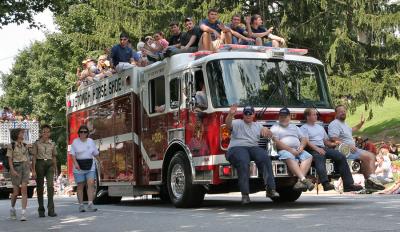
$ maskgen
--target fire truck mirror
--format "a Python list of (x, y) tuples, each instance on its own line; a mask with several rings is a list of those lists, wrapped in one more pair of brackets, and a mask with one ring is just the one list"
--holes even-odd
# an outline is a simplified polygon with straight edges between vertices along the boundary
[(196, 103), (196, 99), (195, 96), (192, 96), (190, 102), (189, 101), (189, 106), (191, 111), (194, 111)]

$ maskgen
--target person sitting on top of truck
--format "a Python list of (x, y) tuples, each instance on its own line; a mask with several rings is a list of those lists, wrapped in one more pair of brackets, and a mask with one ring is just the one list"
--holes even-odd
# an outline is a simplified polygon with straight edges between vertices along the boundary
[[(253, 15), (250, 19), (246, 16), (246, 24), (247, 30), (250, 36), (251, 37), (256, 38), (256, 42), (255, 45), (260, 46), (266, 46), (279, 47), (285, 45), (285, 40), (282, 38), (278, 36), (272, 34), (273, 28), (274, 27), (270, 27), (267, 31), (263, 26), (262, 28), (263, 22), (261, 16), (256, 14), (257, 15)], [(271, 41), (270, 43), (264, 43), (264, 38), (267, 37), (272, 40)]]
[(254, 44), (255, 42), (255, 40), (254, 39), (249, 37), (249, 33), (247, 32), (245, 28), (242, 27), (241, 22), (241, 16), (237, 14), (232, 16), (230, 24), (226, 25), (229, 29), (230, 28), (232, 35), (232, 44), (243, 44), (245, 45), (251, 43), (249, 44)]
[(231, 131), (231, 138), (226, 156), (226, 159), (237, 169), (238, 175), (238, 182), (242, 197), (241, 204), (246, 204), (250, 203), (249, 192), (249, 165), (251, 160), (254, 160), (260, 173), (262, 174), (266, 188), (266, 197), (275, 198), (279, 197), (279, 195), (276, 191), (275, 181), (274, 179), (271, 160), (265, 149), (259, 147), (258, 143), (261, 137), (271, 137), (272, 135), (271, 131), (258, 122), (254, 122), (255, 116), (255, 109), (251, 106), (246, 106), (243, 110), (243, 119), (233, 119), (237, 111), (237, 105), (233, 104), (230, 108), (229, 112), (226, 118), (225, 122), (227, 126)]
[(301, 130), (308, 140), (307, 147), (307, 151), (313, 156), (314, 164), (315, 168), (323, 187), (324, 191), (328, 191), (336, 188), (330, 183), (327, 175), (326, 166), (326, 159), (332, 159), (339, 168), (340, 175), (343, 181), (344, 188), (344, 192), (359, 191), (363, 189), (363, 187), (359, 185), (355, 185), (349, 166), (346, 159), (345, 155), (341, 153), (337, 150), (333, 148), (337, 145), (331, 142), (324, 128), (320, 125), (316, 123), (318, 119), (317, 113), (316, 109), (308, 108), (304, 110), (304, 116), (307, 121), (307, 123), (300, 127)]
[[(312, 160), (312, 155), (304, 150), (307, 144), (307, 139), (296, 125), (290, 124), (290, 112), (288, 108), (282, 108), (279, 112), (279, 123), (272, 126), (271, 131), (278, 150), (279, 159), (284, 161), (287, 165), (290, 172), (298, 177), (298, 181), (293, 188), (296, 191), (310, 191), (314, 189), (314, 184), (308, 179), (305, 178), (311, 166)], [(298, 163), (300, 160), (300, 166)]]
[(365, 188), (373, 190), (384, 190), (385, 186), (377, 179), (375, 172), (376, 169), (375, 164), (375, 155), (370, 152), (360, 149), (355, 146), (355, 141), (353, 140), (352, 133), (357, 131), (361, 128), (365, 121), (363, 114), (361, 117), (360, 123), (353, 127), (349, 127), (345, 122), (347, 113), (347, 108), (343, 105), (339, 105), (335, 107), (336, 119), (331, 122), (328, 127), (328, 134), (330, 139), (338, 145), (343, 143), (350, 147), (350, 154), (347, 159), (355, 160), (356, 159), (361, 161), (361, 169), (363, 173), (365, 180)]
[(117, 72), (130, 67), (135, 64), (135, 63), (139, 58), (136, 52), (133, 51), (128, 45), (128, 40), (129, 38), (127, 34), (121, 32), (120, 37), (120, 43), (113, 46), (111, 50), (111, 59), (112, 67), (116, 69)]
[(218, 11), (215, 9), (210, 9), (208, 12), (208, 18), (201, 21), (200, 26), (202, 33), (199, 44), (199, 50), (203, 50), (214, 51), (218, 49), (222, 44), (232, 44), (232, 38), (231, 29), (226, 27), (223, 23), (218, 20)]
[(168, 39), (169, 45), (169, 46), (173, 46), (177, 48), (180, 48), (180, 45), (182, 33), (179, 27), (179, 23), (177, 22), (172, 22), (169, 24), (171, 35), (172, 36)]

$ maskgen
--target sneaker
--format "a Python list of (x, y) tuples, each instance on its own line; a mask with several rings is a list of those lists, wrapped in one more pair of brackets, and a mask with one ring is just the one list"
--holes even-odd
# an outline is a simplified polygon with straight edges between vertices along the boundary
[(298, 180), (296, 184), (293, 186), (293, 190), (297, 191), (301, 191), (303, 192), (307, 191), (308, 188), (307, 187), (302, 181)]
[(335, 186), (329, 182), (324, 183), (322, 184), (323, 188), (324, 191), (328, 191), (336, 189), (335, 188)]
[(242, 197), (241, 203), (242, 205), (246, 205), (250, 203), (250, 199), (248, 194), (243, 194)]
[(85, 210), (84, 205), (80, 205), (79, 208), (79, 212), (85, 212)]
[(97, 207), (96, 209), (93, 204), (89, 204), (87, 208), (88, 213), (89, 212), (93, 212), (97, 211)]
[(27, 219), (25, 215), (25, 212), (23, 211), (22, 210), (21, 215), (20, 221), (27, 221)]
[(278, 192), (274, 189), (268, 189), (267, 187), (266, 193), (266, 197), (269, 198), (278, 198), (280, 196)]
[(308, 179), (305, 179), (301, 181), (307, 188), (310, 192), (311, 191), (313, 190), (315, 186), (313, 182), (312, 181)]
[(346, 186), (344, 187), (343, 191), (346, 192), (356, 192), (360, 191), (364, 189), (362, 186), (353, 184), (352, 185)]
[(10, 219), (15, 220), (17, 219), (16, 214), (16, 210), (13, 208), (11, 208), (10, 211)]
[(368, 190), (369, 189), (384, 190), (385, 188), (385, 186), (381, 184), (381, 183), (377, 178), (373, 177), (370, 176), (365, 182), (365, 186)]

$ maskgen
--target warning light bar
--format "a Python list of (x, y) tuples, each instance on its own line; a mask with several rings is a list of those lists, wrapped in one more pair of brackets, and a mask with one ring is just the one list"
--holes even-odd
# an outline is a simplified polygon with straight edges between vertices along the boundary
[(280, 48), (261, 46), (248, 45), (230, 44), (224, 44), (219, 47), (219, 52), (235, 51), (256, 52), (271, 52), (273, 57), (277, 57), (282, 56), (285, 54), (298, 55), (304, 55), (308, 53), (308, 49), (290, 48)]

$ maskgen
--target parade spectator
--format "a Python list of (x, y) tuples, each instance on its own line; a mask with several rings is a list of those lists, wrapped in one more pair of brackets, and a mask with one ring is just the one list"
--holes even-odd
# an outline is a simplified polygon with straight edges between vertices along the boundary
[(112, 72), (110, 62), (107, 58), (107, 55), (100, 55), (98, 59), (97, 66), (98, 74), (95, 75), (94, 80), (99, 81), (107, 77), (111, 77), (112, 76)]
[(180, 48), (181, 39), (182, 33), (179, 27), (179, 23), (177, 22), (172, 22), (169, 24), (171, 36), (168, 40), (169, 44), (169, 46), (173, 46), (179, 48)]
[[(256, 45), (260, 46), (264, 45), (265, 46), (279, 47), (284, 46), (286, 42), (285, 41), (284, 39), (278, 36), (272, 34), (272, 30), (275, 28), (271, 27), (267, 30), (261, 25), (263, 25), (263, 21), (261, 17), (261, 16), (256, 14), (251, 17), (249, 22), (248, 17), (246, 21), (247, 27), (248, 32), (251, 37), (256, 38)], [(264, 42), (264, 38), (267, 38), (271, 40), (271, 42), (267, 43)]]
[(165, 39), (164, 34), (164, 33), (160, 31), (161, 32), (157, 32), (154, 34), (154, 38), (156, 42), (156, 44), (157, 42), (162, 49), (163, 50), (167, 48), (168, 48), (169, 44), (169, 42)]
[(311, 166), (312, 160), (312, 155), (304, 150), (307, 144), (307, 140), (306, 136), (302, 133), (298, 127), (290, 123), (290, 112), (288, 108), (282, 108), (279, 112), (279, 123), (272, 126), (271, 131), (278, 150), (279, 159), (284, 161), (287, 164), (288, 168), (292, 174), (298, 177), (298, 182), (294, 185), (293, 189), (297, 191), (310, 191), (314, 189), (314, 185), (311, 180), (306, 179), (306, 176)]
[(398, 147), (394, 141), (393, 139), (390, 143), (389, 147), (389, 151), (392, 155), (393, 154), (399, 158), (399, 151)]
[(17, 220), (15, 205), (19, 194), (21, 191), (22, 199), (22, 207), (20, 221), (27, 221), (26, 213), (27, 201), (27, 185), (29, 180), (31, 167), (29, 154), (28, 147), (24, 142), (24, 129), (15, 129), (11, 131), (11, 135), (12, 143), (8, 145), (7, 150), (7, 154), (12, 184), (13, 188), (13, 192), (11, 198), (10, 219)]
[(266, 197), (276, 198), (280, 195), (276, 192), (271, 160), (265, 149), (262, 149), (258, 144), (260, 137), (272, 137), (272, 133), (268, 128), (257, 122), (254, 122), (255, 116), (255, 109), (251, 106), (247, 106), (243, 108), (243, 119), (233, 119), (237, 111), (237, 106), (233, 105), (230, 109), (225, 121), (226, 125), (230, 129), (232, 134), (227, 153), (226, 154), (226, 159), (237, 169), (239, 186), (242, 196), (242, 204), (246, 204), (250, 203), (249, 192), (249, 165), (251, 160), (255, 161), (256, 164), (259, 171), (262, 175), (264, 179), (264, 184), (266, 191)]
[(387, 151), (383, 151), (377, 155), (376, 160), (377, 158), (375, 174), (377, 175), (378, 180), (379, 180), (384, 184), (390, 183), (393, 182), (393, 173), (391, 163), (391, 161), (388, 155), (389, 153), (387, 149), (383, 148), (383, 149)]
[(232, 44), (250, 44), (254, 45), (255, 44), (255, 40), (252, 38), (248, 37), (249, 35), (245, 28), (242, 27), (241, 22), (241, 16), (239, 15), (233, 15), (231, 19), (231, 23), (226, 26), (229, 28), (230, 28), (232, 35)]
[(183, 34), (181, 38), (181, 52), (196, 52), (198, 49), (200, 39), (201, 35), (201, 31), (199, 26), (196, 26), (192, 18), (186, 18), (184, 22), (185, 30), (186, 28), (186, 33)]
[(112, 67), (114, 67), (117, 71), (117, 72), (125, 69), (128, 68), (132, 67), (139, 58), (136, 52), (135, 52), (130, 48), (128, 46), (128, 40), (129, 38), (127, 34), (123, 33), (121, 33), (120, 38), (120, 43), (118, 44), (113, 46), (111, 50), (111, 61)]
[(145, 43), (144, 47), (147, 51), (147, 54), (146, 52), (149, 61), (155, 62), (162, 59), (163, 57), (163, 48), (160, 44), (156, 43), (153, 37), (151, 36), (146, 36), (145, 39)]
[(137, 63), (137, 66), (142, 67), (148, 66), (149, 62), (147, 58), (147, 54), (148, 52), (145, 48), (145, 43), (141, 41), (137, 44), (137, 53), (139, 57), (139, 59)]
[[(96, 167), (94, 159), (98, 156), (99, 152), (94, 142), (91, 138), (88, 138), (89, 132), (89, 128), (85, 125), (81, 125), (78, 130), (79, 137), (75, 139), (71, 145), (71, 156), (73, 161), (74, 167), (73, 174), (74, 172), (74, 178), (77, 185), (77, 190), (79, 205), (79, 212), (92, 211), (97, 211), (93, 204), (94, 191), (94, 187), (96, 176)], [(83, 204), (83, 190), (86, 183), (87, 187), (88, 205), (86, 211)]]
[(335, 107), (336, 117), (329, 125), (328, 128), (328, 134), (330, 139), (338, 145), (343, 143), (350, 147), (351, 154), (347, 158), (352, 160), (356, 159), (361, 161), (362, 170), (365, 180), (365, 186), (367, 189), (382, 190), (385, 188), (380, 182), (377, 178), (375, 171), (376, 167), (375, 166), (375, 155), (368, 151), (360, 149), (355, 146), (355, 141), (353, 140), (352, 133), (358, 131), (363, 125), (365, 121), (364, 115), (362, 115), (359, 123), (355, 126), (351, 128), (345, 123), (347, 112), (347, 108), (343, 105), (339, 105)]
[(208, 12), (208, 18), (201, 21), (200, 26), (202, 33), (199, 44), (199, 50), (215, 51), (223, 44), (232, 44), (232, 38), (231, 29), (227, 27), (222, 23), (218, 19), (218, 11), (215, 9), (210, 9)]
[(350, 169), (345, 156), (333, 147), (337, 145), (331, 142), (324, 128), (320, 125), (316, 123), (318, 119), (316, 110), (311, 108), (307, 108), (304, 112), (304, 117), (307, 119), (306, 124), (302, 125), (300, 129), (307, 138), (308, 140), (307, 144), (308, 150), (313, 157), (314, 162), (314, 166), (324, 190), (325, 191), (333, 190), (335, 186), (330, 183), (327, 175), (326, 166), (326, 159), (330, 159), (334, 161), (335, 165), (337, 165), (339, 169), (340, 175), (343, 181), (344, 192), (359, 191), (363, 189), (362, 186), (356, 185), (354, 183)]

